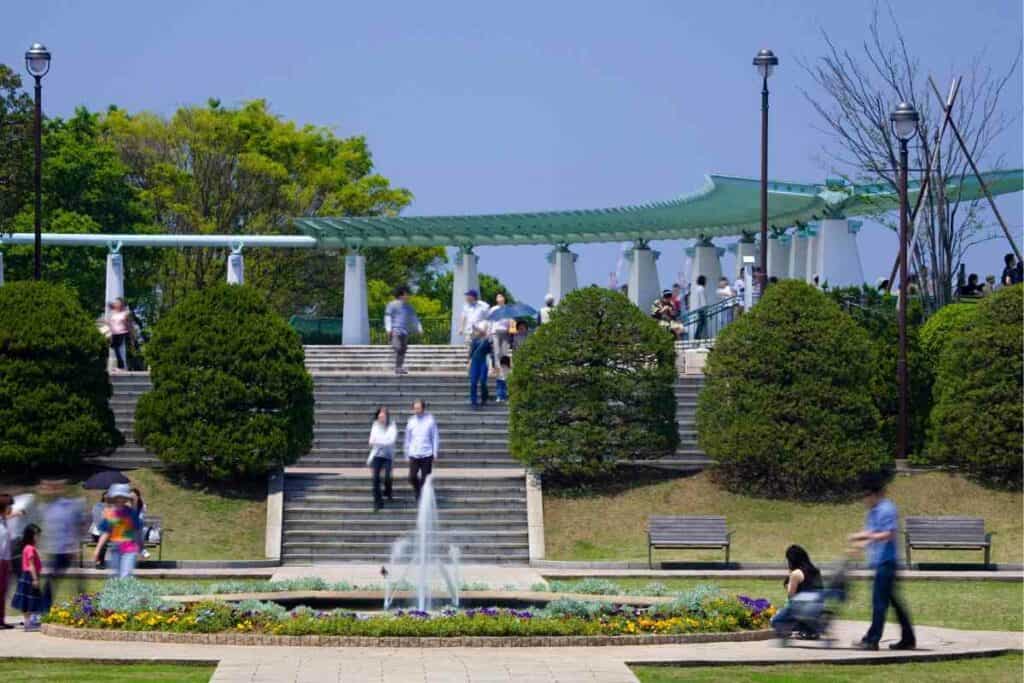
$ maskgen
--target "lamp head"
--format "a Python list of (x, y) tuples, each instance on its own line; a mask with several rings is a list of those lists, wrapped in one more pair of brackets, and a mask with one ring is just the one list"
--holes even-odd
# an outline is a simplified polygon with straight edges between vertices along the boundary
[(50, 68), (51, 54), (43, 44), (36, 42), (26, 51), (25, 56), (26, 69), (33, 77), (40, 78), (46, 75)]
[(910, 104), (902, 101), (890, 115), (890, 121), (894, 135), (903, 142), (909, 141), (916, 134), (920, 117), (916, 109)]
[(769, 49), (761, 49), (753, 59), (753, 64), (756, 68), (758, 72), (763, 78), (767, 78), (772, 75), (774, 69), (779, 63), (778, 57)]

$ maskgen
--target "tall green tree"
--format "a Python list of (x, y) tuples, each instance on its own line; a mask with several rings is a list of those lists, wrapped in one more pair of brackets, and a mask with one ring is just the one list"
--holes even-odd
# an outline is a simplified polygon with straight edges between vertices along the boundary
[(22, 83), (20, 76), (5, 64), (0, 64), (0, 232), (13, 232), (12, 225), (15, 216), (22, 207), (31, 188), (32, 172), (32, 142), (33, 104), (28, 94), (21, 89)]
[[(394, 215), (410, 202), (411, 192), (395, 187), (375, 170), (366, 140), (360, 136), (341, 138), (322, 126), (299, 126), (271, 112), (265, 100), (255, 100), (233, 110), (212, 99), (205, 107), (185, 106), (168, 119), (147, 113), (132, 115), (115, 110), (108, 117), (122, 159), (130, 167), (132, 184), (140, 191), (160, 230), (176, 234), (294, 234), (291, 218), (298, 216), (335, 215)], [(309, 309), (325, 314), (340, 312), (344, 268), (338, 252), (274, 250), (254, 250), (246, 255), (246, 282), (263, 291), (277, 311), (288, 314)], [(161, 280), (166, 304), (172, 304), (190, 291), (223, 281), (226, 249), (185, 249), (167, 254)], [(443, 250), (407, 248), (397, 252), (369, 252), (368, 274), (375, 279), (411, 281), (443, 259)]]

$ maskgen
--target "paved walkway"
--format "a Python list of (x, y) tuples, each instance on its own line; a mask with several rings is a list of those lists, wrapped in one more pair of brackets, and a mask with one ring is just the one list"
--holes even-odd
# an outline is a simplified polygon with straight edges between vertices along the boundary
[[(830, 650), (818, 642), (780, 649), (774, 641), (653, 646), (573, 648), (439, 648), (435, 649), (244, 647), (138, 643), (128, 647), (123, 643), (67, 640), (14, 630), (0, 634), (0, 658), (53, 658), (211, 662), (218, 663), (213, 683), (292, 682), (296, 683), (349, 682), (488, 682), (503, 681), (623, 683), (636, 681), (627, 664), (678, 662), (702, 664), (746, 663), (907, 661), (1024, 650), (1024, 633), (967, 631), (920, 626), (917, 630), (919, 649), (912, 652), (860, 652), (847, 645), (866, 631), (866, 623), (839, 622), (836, 627), (841, 646)], [(896, 638), (898, 628), (888, 627), (886, 636)]]

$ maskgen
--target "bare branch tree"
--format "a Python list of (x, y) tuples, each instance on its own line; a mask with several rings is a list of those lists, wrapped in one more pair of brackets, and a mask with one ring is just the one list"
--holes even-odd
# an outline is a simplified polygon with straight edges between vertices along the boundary
[[(890, 4), (886, 24), (892, 27), (891, 37), (883, 31), (880, 8), (876, 4), (868, 28), (868, 36), (855, 52), (841, 47), (824, 31), (825, 55), (813, 61), (800, 62), (817, 88), (802, 93), (821, 118), (819, 129), (829, 140), (822, 153), (829, 170), (857, 182), (886, 182), (896, 190), (898, 143), (890, 130), (889, 115), (896, 103), (905, 100), (914, 105), (921, 117), (919, 135), (912, 144), (911, 166), (923, 170), (937, 143), (940, 147), (912, 247), (912, 258), (926, 288), (940, 306), (951, 298), (956, 272), (971, 247), (996, 236), (987, 211), (978, 200), (962, 199), (959, 189), (971, 172), (968, 160), (951, 134), (937, 141), (944, 113), (929, 89), (927, 75), (913, 55)], [(981, 53), (964, 66), (961, 90), (952, 114), (974, 159), (998, 169), (1004, 159), (993, 150), (1004, 133), (1021, 118), (1019, 104), (1010, 112), (1001, 99), (1020, 64), (1020, 50), (1005, 70), (995, 70)], [(890, 212), (880, 210), (873, 218), (895, 230), (895, 223)]]

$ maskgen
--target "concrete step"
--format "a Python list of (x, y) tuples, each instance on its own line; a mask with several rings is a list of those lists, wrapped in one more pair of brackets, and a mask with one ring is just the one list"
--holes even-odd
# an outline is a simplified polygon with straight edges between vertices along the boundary
[[(452, 458), (446, 454), (443, 463), (446, 468), (464, 469), (469, 468), (482, 468), (487, 469), (515, 467), (518, 463), (509, 456), (502, 458)], [(366, 456), (347, 458), (320, 457), (307, 455), (302, 457), (296, 462), (296, 466), (309, 467), (340, 468), (352, 468), (365, 466)], [(396, 479), (405, 477), (406, 465), (402, 463), (397, 463), (394, 467)]]
[[(396, 502), (386, 501), (381, 511), (374, 512), (371, 506), (357, 507), (350, 505), (344, 507), (318, 508), (305, 507), (297, 504), (287, 508), (287, 522), (293, 522), (307, 519), (310, 523), (322, 521), (326, 524), (359, 524), (365, 522), (377, 522), (385, 524), (415, 524), (417, 512), (413, 507), (399, 508)], [(500, 524), (518, 524), (519, 517), (526, 512), (525, 505), (519, 506), (476, 508), (460, 508), (446, 510), (441, 525), (459, 526), (478, 522)]]
[[(287, 557), (294, 553), (349, 553), (385, 559), (390, 556), (391, 546), (397, 538), (378, 541), (364, 541), (360, 542), (344, 541), (333, 541), (325, 538), (320, 540), (297, 538), (293, 540), (286, 534), (282, 544), (282, 550)], [(515, 540), (490, 542), (454, 541), (460, 547), (463, 563), (467, 559), (466, 555), (480, 555), (497, 557), (507, 553), (515, 553), (517, 557), (523, 555), (528, 556), (528, 541), (524, 540)], [(437, 549), (443, 551), (448, 550), (440, 544)]]
[[(314, 550), (301, 550), (293, 548), (289, 551), (283, 551), (283, 560), (285, 564), (308, 565), (333, 564), (345, 564), (349, 563), (358, 564), (379, 565), (388, 561), (390, 551), (386, 553), (356, 553), (327, 551), (320, 549)], [(465, 564), (485, 564), (521, 566), (529, 562), (528, 550), (511, 552), (507, 551), (499, 553), (471, 553), (461, 552), (460, 557), (461, 562)]]
[[(350, 492), (340, 495), (334, 492), (313, 493), (300, 496), (291, 496), (285, 504), (287, 511), (288, 505), (299, 504), (305, 508), (329, 510), (337, 507), (341, 501), (347, 504), (372, 505), (372, 494), (368, 484), (363, 494)], [(449, 509), (467, 508), (481, 508), (490, 506), (503, 507), (525, 506), (525, 494), (514, 495), (450, 495), (438, 499), (438, 509), (443, 512)], [(415, 506), (415, 500), (411, 490), (404, 492), (395, 491), (395, 505)]]

